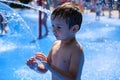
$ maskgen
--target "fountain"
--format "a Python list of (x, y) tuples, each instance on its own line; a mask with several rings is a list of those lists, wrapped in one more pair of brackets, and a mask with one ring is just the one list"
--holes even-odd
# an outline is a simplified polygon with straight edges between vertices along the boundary
[[(0, 3), (0, 12), (1, 12), (7, 16), (8, 20), (8, 24), (6, 25), (10, 28), (9, 29), (8, 33), (4, 36), (0, 36), (0, 62), (2, 65), (0, 67), (0, 71), (3, 73), (0, 73), (0, 80), (7, 80), (5, 79), (14, 80), (31, 80), (32, 76), (33, 78), (34, 76), (35, 78), (33, 79), (38, 80), (42, 77), (44, 77), (44, 76), (40, 76), (38, 74), (30, 70), (29, 69), (26, 65), (25, 63), (28, 58), (32, 56), (35, 52), (40, 50), (40, 47), (38, 43), (37, 42), (35, 43), (31, 43), (29, 42), (33, 40), (34, 38), (35, 40), (35, 36), (32, 33), (29, 27), (26, 23), (13, 9), (6, 5), (2, 3)], [(35, 74), (37, 75), (35, 76), (33, 75), (35, 75)], [(28, 74), (29, 72), (30, 74)], [(21, 77), (22, 75), (22, 79)], [(31, 78), (30, 76), (31, 75)]]
[[(106, 17), (101, 17), (100, 21), (95, 21), (94, 15), (92, 14), (83, 14), (83, 23), (81, 29), (76, 36), (79, 42), (83, 45), (85, 56), (85, 61), (83, 69), (82, 78), (82, 80), (120, 80), (120, 68), (119, 70), (120, 62), (120, 48), (119, 50), (120, 44), (120, 39), (119, 35), (120, 31), (120, 20), (118, 19), (112, 18), (110, 19)], [(24, 20), (12, 9), (8, 6), (2, 3), (0, 3), (0, 11), (5, 14), (8, 18), (8, 25), (10, 30), (8, 34), (5, 36), (0, 37), (0, 64), (1, 62), (0, 69), (0, 80), (50, 80), (51, 76), (51, 74), (49, 71), (45, 74), (39, 74), (28, 68), (25, 63), (27, 59), (31, 57), (35, 52), (40, 51), (44, 52), (47, 56), (50, 46), (55, 40), (51, 31), (51, 29), (49, 26), (50, 31), (48, 36), (44, 38), (39, 40), (35, 43), (31, 43), (29, 42), (35, 38), (31, 30)], [(50, 20), (48, 20), (48, 21), (50, 25)]]
[(45, 12), (47, 15), (48, 13), (48, 17), (51, 13), (51, 11), (46, 9), (46, 8), (41, 7), (43, 6), (31, 6), (31, 5), (18, 2), (14, 1), (10, 1), (0, 0), (0, 2), (3, 2), (16, 4), (30, 8), (38, 11)]

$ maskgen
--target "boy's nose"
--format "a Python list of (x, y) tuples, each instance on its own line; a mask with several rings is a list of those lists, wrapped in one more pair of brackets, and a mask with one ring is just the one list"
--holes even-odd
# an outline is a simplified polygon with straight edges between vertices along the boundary
[(54, 27), (53, 26), (52, 30), (54, 33), (58, 30)]

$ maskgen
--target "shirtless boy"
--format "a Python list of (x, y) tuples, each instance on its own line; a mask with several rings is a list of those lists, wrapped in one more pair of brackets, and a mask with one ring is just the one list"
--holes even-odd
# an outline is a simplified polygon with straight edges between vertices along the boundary
[[(58, 7), (52, 12), (51, 17), (51, 21), (53, 32), (57, 40), (52, 46), (48, 55), (49, 56), (46, 56), (42, 53), (38, 52), (36, 53), (34, 58), (29, 58), (31, 59), (27, 60), (27, 65), (32, 69), (38, 72), (43, 72), (44, 74), (47, 70), (51, 71), (52, 75), (52, 80), (81, 80), (81, 75), (84, 62), (84, 55), (82, 47), (78, 42), (75, 37), (76, 33), (80, 29), (82, 21), (82, 16), (79, 9), (79, 5), (77, 8), (77, 5), (73, 3), (69, 2), (68, 3), (64, 3), (64, 4)], [(36, 59), (40, 60), (42, 63), (43, 64), (38, 64), (36, 60)]]

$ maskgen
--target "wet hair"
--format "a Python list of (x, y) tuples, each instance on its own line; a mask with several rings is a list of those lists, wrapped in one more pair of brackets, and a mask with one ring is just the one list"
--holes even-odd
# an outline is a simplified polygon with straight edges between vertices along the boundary
[(68, 24), (69, 25), (69, 29), (75, 25), (79, 25), (79, 29), (80, 29), (82, 21), (82, 15), (80, 11), (79, 5), (71, 2), (67, 2), (59, 6), (52, 12), (51, 16), (51, 20), (54, 20), (56, 18), (60, 18), (65, 19), (67, 25)]

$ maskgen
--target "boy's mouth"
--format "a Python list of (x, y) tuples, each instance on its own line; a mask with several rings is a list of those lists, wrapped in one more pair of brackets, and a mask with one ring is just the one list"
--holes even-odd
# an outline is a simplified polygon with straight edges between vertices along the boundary
[(58, 38), (58, 35), (54, 34), (55, 37)]
[(54, 34), (55, 37), (58, 37), (57, 34)]

